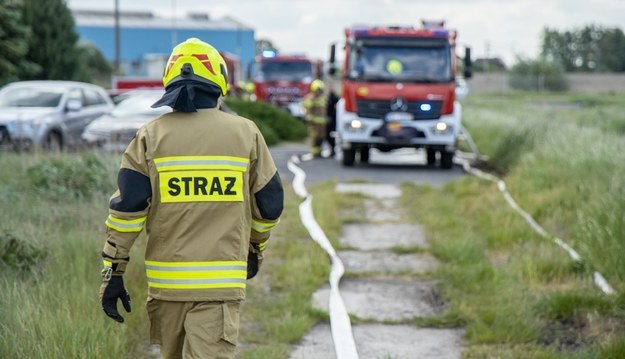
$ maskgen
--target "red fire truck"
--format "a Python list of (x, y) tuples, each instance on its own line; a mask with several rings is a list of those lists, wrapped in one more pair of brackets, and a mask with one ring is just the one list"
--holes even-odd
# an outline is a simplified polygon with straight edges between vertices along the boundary
[[(114, 76), (112, 79), (112, 86), (109, 92), (112, 96), (116, 96), (128, 91), (136, 89), (163, 89), (163, 82), (162, 77), (148, 76)], [(232, 90), (241, 78), (241, 64), (238, 56), (227, 52), (220, 52), (225, 61), (228, 73), (228, 88)], [(153, 65), (159, 69), (165, 69), (167, 58), (162, 56), (162, 61)]]
[[(426, 150), (428, 164), (435, 164), (438, 159), (442, 168), (451, 168), (461, 125), (461, 106), (457, 100), (455, 93), (458, 71), (458, 59), (456, 53), (456, 32), (445, 28), (442, 22), (423, 22), (422, 28), (406, 27), (352, 27), (345, 30), (346, 41), (343, 62), (342, 96), (337, 105), (337, 142), (342, 149), (342, 165), (353, 166), (358, 155), (360, 162), (368, 162), (371, 147), (386, 152), (401, 148), (422, 148)], [(466, 48), (464, 56), (464, 77), (468, 79), (471, 75), (470, 49)], [(330, 50), (330, 72), (336, 71), (336, 43)]]
[(310, 90), (310, 83), (320, 76), (322, 63), (302, 55), (277, 55), (272, 52), (266, 52), (261, 56), (257, 56), (254, 63), (253, 74), (254, 92), (256, 100), (274, 104), (287, 109), (296, 117), (302, 117), (301, 106), (301, 100)]

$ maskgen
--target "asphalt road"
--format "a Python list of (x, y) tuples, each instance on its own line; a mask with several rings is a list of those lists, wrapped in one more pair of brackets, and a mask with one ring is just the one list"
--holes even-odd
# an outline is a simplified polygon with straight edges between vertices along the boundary
[[(343, 167), (340, 161), (340, 153), (338, 158), (328, 158), (303, 161), (298, 165), (306, 174), (305, 184), (309, 185), (329, 180), (336, 180), (340, 182), (348, 182), (356, 180), (377, 183), (398, 184), (411, 182), (439, 187), (450, 181), (463, 176), (464, 172), (460, 166), (455, 166), (451, 169), (444, 170), (437, 166), (427, 166), (424, 152), (411, 149), (403, 149), (384, 153), (372, 149), (370, 156), (370, 162), (366, 164), (357, 163), (352, 167)], [(293, 174), (287, 169), (287, 164), (292, 155), (301, 156), (309, 152), (304, 144), (283, 144), (270, 149), (279, 172), (283, 180), (290, 183), (293, 179)]]

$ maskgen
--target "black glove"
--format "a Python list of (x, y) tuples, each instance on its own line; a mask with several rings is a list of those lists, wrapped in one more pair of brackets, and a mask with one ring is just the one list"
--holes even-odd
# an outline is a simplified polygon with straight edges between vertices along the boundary
[(103, 310), (109, 317), (118, 322), (123, 323), (124, 319), (119, 313), (117, 309), (117, 300), (120, 299), (126, 312), (131, 313), (130, 297), (129, 293), (125, 289), (122, 276), (118, 276), (112, 275), (109, 280), (105, 279), (100, 289), (100, 299)]
[(249, 252), (248, 256), (247, 267), (247, 279), (252, 279), (258, 273), (259, 269), (259, 261), (258, 254), (253, 252)]

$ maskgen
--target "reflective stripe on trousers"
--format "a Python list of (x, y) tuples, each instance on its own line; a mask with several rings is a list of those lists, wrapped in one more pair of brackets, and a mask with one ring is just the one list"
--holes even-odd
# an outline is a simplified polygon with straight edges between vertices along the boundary
[(244, 261), (224, 261), (202, 262), (170, 262), (146, 261), (146, 271), (148, 282), (148, 286), (156, 288), (177, 289), (203, 289), (226, 288), (245, 288), (246, 284), (247, 270), (247, 263)]

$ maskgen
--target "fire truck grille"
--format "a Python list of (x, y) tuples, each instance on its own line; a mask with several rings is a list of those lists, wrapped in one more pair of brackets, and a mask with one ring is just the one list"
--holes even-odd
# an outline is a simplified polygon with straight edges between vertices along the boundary
[[(413, 114), (415, 120), (427, 120), (436, 119), (440, 117), (443, 105), (442, 101), (408, 101), (406, 112)], [(387, 100), (361, 100), (357, 102), (357, 113), (359, 117), (381, 119), (389, 112), (393, 112), (391, 108), (391, 101)]]

